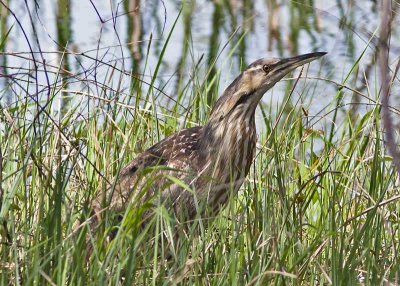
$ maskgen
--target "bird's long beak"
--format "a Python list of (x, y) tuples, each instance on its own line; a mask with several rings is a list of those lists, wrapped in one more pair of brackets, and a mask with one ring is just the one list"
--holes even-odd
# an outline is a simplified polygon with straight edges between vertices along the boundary
[(289, 58), (282, 59), (279, 63), (278, 66), (279, 66), (279, 70), (286, 70), (287, 72), (312, 61), (318, 59), (328, 53), (324, 52), (313, 52), (315, 53), (310, 53), (297, 56)]

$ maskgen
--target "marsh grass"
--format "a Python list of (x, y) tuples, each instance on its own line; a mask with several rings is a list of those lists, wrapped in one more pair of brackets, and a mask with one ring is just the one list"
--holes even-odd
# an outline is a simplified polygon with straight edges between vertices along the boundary
[[(399, 283), (400, 269), (399, 250), (399, 198), (398, 175), (392, 166), (390, 157), (386, 155), (380, 118), (380, 105), (371, 103), (364, 114), (355, 117), (342, 98), (351, 93), (340, 87), (335, 94), (327, 94), (327, 107), (315, 118), (306, 111), (316, 98), (315, 87), (318, 81), (299, 78), (288, 81), (285, 100), (278, 104), (263, 104), (258, 119), (264, 127), (259, 139), (257, 154), (252, 170), (238, 195), (232, 196), (226, 208), (215, 218), (198, 218), (188, 227), (184, 228), (160, 205), (156, 210), (155, 215), (146, 228), (140, 229), (141, 215), (147, 206), (132, 205), (124, 214), (122, 222), (117, 225), (106, 219), (99, 231), (91, 233), (89, 228), (90, 204), (94, 197), (112, 185), (122, 166), (154, 143), (180, 129), (205, 123), (219, 83), (219, 75), (214, 65), (209, 66), (204, 81), (197, 62), (192, 69), (193, 77), (185, 84), (181, 84), (175, 100), (157, 100), (164, 95), (153, 85), (168, 42), (168, 36), (151, 80), (147, 82), (138, 74), (123, 74), (112, 64), (99, 62), (108, 69), (103, 83), (95, 82), (97, 89), (73, 90), (75, 81), (88, 86), (94, 83), (78, 75), (65, 77), (62, 63), (53, 73), (53, 82), (36, 97), (27, 96), (34, 82), (13, 80), (2, 92), (3, 96), (13, 91), (14, 101), (0, 109), (1, 206), (0, 219), (7, 227), (1, 227), (0, 266), (0, 284), (63, 285), (165, 285), (341, 285)], [(357, 71), (358, 60), (339, 84), (347, 85), (347, 79)], [(373, 90), (364, 96), (379, 103), (379, 91)], [(115, 239), (105, 244), (110, 231), (116, 232)], [(69, 106), (59, 106), (68, 98)], [(131, 86), (126, 90), (126, 78)], [(82, 222), (77, 231), (77, 220)], [(69, 79), (69, 89), (64, 89)]]

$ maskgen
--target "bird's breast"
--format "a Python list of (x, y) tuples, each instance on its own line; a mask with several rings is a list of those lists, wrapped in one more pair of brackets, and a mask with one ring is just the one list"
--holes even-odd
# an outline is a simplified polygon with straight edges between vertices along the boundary
[(232, 192), (237, 192), (243, 183), (249, 171), (255, 155), (256, 145), (256, 133), (254, 121), (252, 115), (242, 114), (242, 117), (235, 120), (230, 120), (224, 125), (220, 125), (215, 134), (218, 134), (214, 143), (213, 151), (208, 154), (208, 162), (211, 162), (207, 168), (208, 169), (207, 176), (211, 179), (212, 187), (208, 188), (208, 201), (215, 206), (221, 205), (225, 203)]

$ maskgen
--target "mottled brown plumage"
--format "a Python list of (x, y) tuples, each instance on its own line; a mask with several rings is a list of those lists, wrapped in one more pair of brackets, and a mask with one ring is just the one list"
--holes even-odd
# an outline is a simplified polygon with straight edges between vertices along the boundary
[[(255, 110), (260, 100), (267, 90), (292, 70), (324, 55), (326, 53), (312, 53), (286, 59), (261, 59), (253, 63), (235, 79), (216, 103), (206, 125), (182, 130), (164, 139), (139, 155), (119, 173), (115, 187), (108, 191), (104, 200), (104, 195), (100, 195), (94, 202), (94, 208), (98, 213), (101, 209), (108, 208), (121, 213), (131, 202), (142, 203), (149, 200), (156, 204), (162, 203), (169, 209), (173, 210), (180, 220), (191, 220), (198, 214), (202, 214), (207, 210), (214, 214), (227, 202), (229, 195), (238, 191), (250, 169), (251, 164), (254, 158), (256, 143)], [(152, 212), (148, 210), (145, 216), (149, 216)]]

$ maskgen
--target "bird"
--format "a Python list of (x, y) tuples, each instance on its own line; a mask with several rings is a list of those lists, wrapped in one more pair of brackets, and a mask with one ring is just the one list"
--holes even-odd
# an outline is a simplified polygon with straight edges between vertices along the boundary
[(100, 193), (94, 200), (93, 207), (97, 218), (101, 219), (101, 212), (107, 209), (117, 213), (123, 213), (128, 207), (145, 205), (150, 206), (143, 212), (143, 224), (152, 216), (152, 206), (162, 205), (174, 213), (178, 221), (182, 223), (207, 215), (216, 215), (226, 204), (231, 195), (236, 194), (245, 180), (255, 156), (257, 136), (255, 121), (255, 112), (258, 104), (265, 93), (269, 90), (286, 75), (295, 69), (317, 59), (324, 56), (327, 52), (314, 52), (287, 58), (262, 58), (252, 63), (228, 86), (212, 108), (208, 121), (202, 126), (198, 126), (181, 130), (160, 141), (145, 151), (138, 155), (120, 171), (113, 186), (104, 193)]

